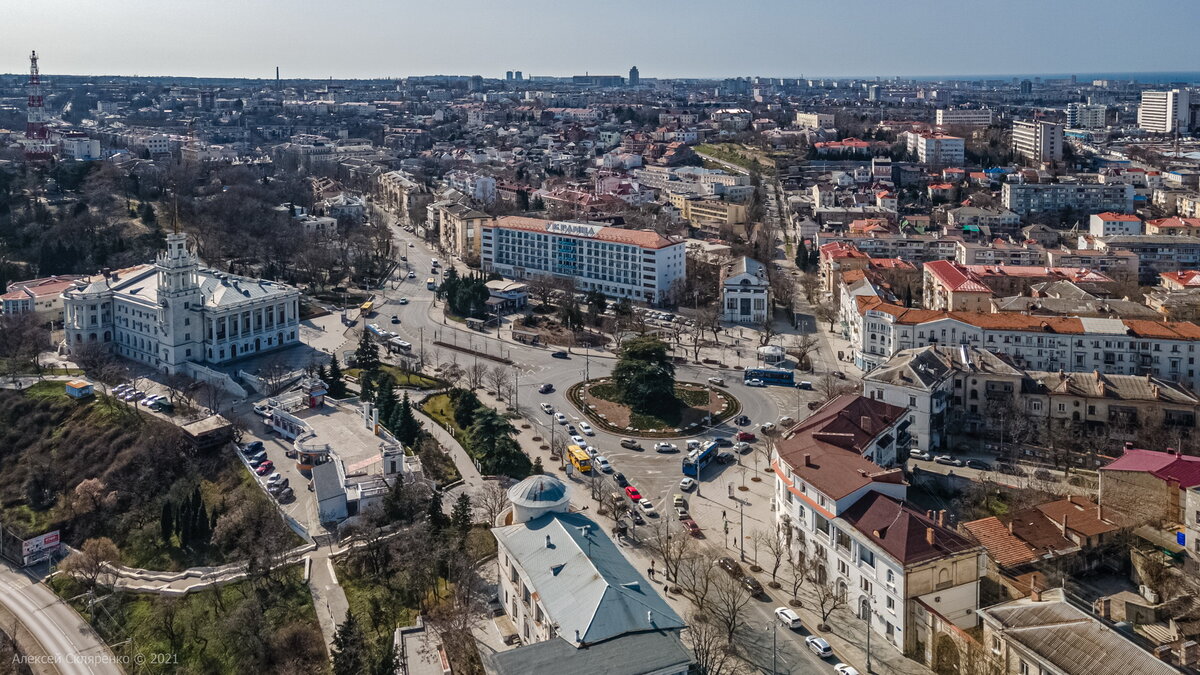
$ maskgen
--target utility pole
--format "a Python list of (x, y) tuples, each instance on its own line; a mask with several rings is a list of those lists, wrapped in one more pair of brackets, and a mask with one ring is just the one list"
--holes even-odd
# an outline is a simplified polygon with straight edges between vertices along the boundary
[(744, 548), (744, 500), (738, 498), (739, 506), (739, 556), (741, 561), (745, 563)]
[(774, 620), (769, 623), (768, 629), (772, 631), (772, 662), (771, 675), (776, 675), (778, 671), (777, 670), (777, 631), (778, 625)]

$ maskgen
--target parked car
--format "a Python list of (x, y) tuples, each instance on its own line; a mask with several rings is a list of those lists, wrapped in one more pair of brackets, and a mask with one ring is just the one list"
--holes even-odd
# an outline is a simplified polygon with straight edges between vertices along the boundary
[(245, 444), (242, 447), (242, 453), (246, 456), (252, 456), (257, 453), (265, 451), (264, 450), (263, 442), (255, 440)]
[(799, 388), (805, 390), (812, 390), (813, 386), (811, 381), (802, 381), (796, 386)]
[(275, 496), (280, 503), (287, 503), (293, 501), (295, 498), (293, 489), (289, 487), (285, 487)]
[(843, 663), (837, 663), (834, 667), (835, 672), (839, 675), (861, 675), (859, 671), (854, 667), (848, 664)]
[(554, 408), (550, 404), (542, 402), (540, 406), (544, 413), (549, 414), (554, 414)]
[(751, 595), (756, 597), (762, 595), (764, 591), (760, 583), (755, 579), (747, 575), (737, 563), (730, 558), (726, 557), (721, 557), (714, 563), (743, 585)]
[(408, 279), (412, 279), (416, 278), (416, 276), (415, 272), (411, 271), (407, 273), (407, 277)]
[(267, 476), (266, 482), (269, 486), (274, 485), (280, 483), (283, 479), (282, 475), (277, 472), (274, 472)]
[(558, 359), (569, 359), (567, 352), (561, 351), (556, 351), (551, 354), (552, 357)]
[(658, 513), (652, 503), (646, 499), (639, 500), (639, 506), (645, 515), (652, 517), (657, 517)]
[(563, 413), (559, 412), (554, 414), (554, 418), (557, 423), (561, 425), (565, 425), (568, 424), (568, 419)]
[(716, 386), (724, 386), (725, 382), (723, 377), (710, 377), (706, 380), (708, 384)]
[(687, 504), (686, 499), (682, 494), (677, 493), (672, 496), (672, 503), (673, 507), (686, 507)]
[(1001, 473), (1018, 476), (1026, 476), (1027, 472), (1019, 466), (1007, 463), (1000, 463), (997, 470)]
[(145, 407), (149, 407), (165, 397), (161, 395), (151, 395), (146, 397), (141, 400), (141, 405)]
[(696, 480), (690, 477), (686, 477), (680, 480), (679, 488), (684, 491), (690, 491), (697, 486)]
[(794, 418), (790, 416), (785, 416), (780, 418), (779, 423), (778, 423), (780, 427), (787, 427), (792, 426), (795, 422)]
[(602, 472), (609, 473), (613, 472), (613, 468), (606, 457), (597, 455), (594, 459), (594, 463)]
[(626, 486), (624, 491), (627, 497), (633, 501), (637, 502), (637, 501), (641, 500), (641, 496), (638, 490), (632, 485)]
[(585, 435), (589, 436), (593, 436), (595, 433), (592, 427), (586, 422), (580, 422), (578, 426), (580, 431)]
[(719, 447), (733, 447), (733, 442), (729, 438), (725, 437), (719, 437), (712, 439), (717, 445)]
[(745, 385), (751, 387), (765, 387), (764, 383), (761, 379), (753, 378), (745, 382)]
[(546, 394), (554, 391), (554, 386), (549, 383), (545, 383), (540, 386), (538, 390), (540, 394)]
[(655, 445), (656, 453), (674, 453), (679, 452), (678, 446), (672, 443), (666, 442), (661, 442)]
[(690, 515), (686, 507), (675, 507), (676, 516), (679, 520), (690, 519)]
[(729, 452), (721, 452), (715, 458), (718, 464), (730, 464), (736, 462), (736, 457), (733, 453)]
[(800, 628), (802, 624), (799, 615), (792, 609), (785, 607), (777, 607), (774, 611), (775, 616), (781, 625), (788, 628), (795, 629)]
[(571, 439), (575, 445), (583, 446), (587, 445), (586, 441), (582, 436), (576, 435), (572, 435)]
[(932, 461), (932, 456), (930, 453), (916, 449), (910, 451), (910, 458), (917, 459), (927, 461)]
[(810, 636), (805, 639), (806, 646), (816, 655), (820, 658), (827, 658), (833, 655), (832, 649), (829, 644), (825, 639), (815, 636)]
[(681, 524), (688, 533), (693, 536), (700, 536), (701, 532), (701, 529), (695, 521), (689, 518), (681, 521)]
[(642, 446), (636, 441), (632, 439), (626, 438), (622, 438), (619, 443), (621, 447), (625, 448), (639, 451), (643, 450)]
[(629, 485), (629, 484), (626, 478), (623, 474), (618, 472), (614, 474), (613, 478), (617, 485), (623, 488)]
[(392, 315), (390, 319), (390, 323), (395, 324), (399, 324), (400, 322), (400, 318), (396, 315)]
[(255, 471), (258, 476), (263, 476), (273, 471), (274, 467), (272, 460), (267, 460), (258, 465)]
[(984, 461), (972, 459), (968, 459), (965, 463), (966, 467), (976, 469), (982, 471), (992, 471), (993, 469), (992, 465)]
[(270, 408), (265, 404), (254, 404), (253, 409), (254, 413), (263, 416), (270, 414)]
[(749, 443), (743, 441), (737, 442), (734, 447), (734, 450), (740, 454), (746, 454), (751, 451), (752, 447)]
[(253, 467), (257, 468), (261, 464), (266, 461), (268, 461), (266, 452), (260, 450), (259, 452), (250, 457), (249, 462)]
[(760, 425), (760, 431), (765, 434), (769, 434), (773, 432), (775, 428), (775, 424), (771, 422), (767, 422)]
[(940, 464), (958, 467), (964, 466), (964, 462), (960, 459), (947, 455), (939, 455), (934, 458), (935, 462)]
[(289, 487), (290, 480), (285, 477), (273, 485), (268, 485), (268, 490), (275, 494)]
[(646, 522), (642, 515), (635, 509), (630, 509), (629, 514), (634, 523), (638, 525), (644, 525)]
[(737, 441), (744, 442), (751, 442), (756, 440), (756, 436), (754, 433), (746, 431), (739, 431), (736, 435)]

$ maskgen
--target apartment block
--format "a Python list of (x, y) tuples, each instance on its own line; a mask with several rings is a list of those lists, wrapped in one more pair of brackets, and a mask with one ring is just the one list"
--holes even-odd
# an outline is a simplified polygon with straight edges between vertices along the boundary
[(916, 154), (919, 162), (941, 166), (956, 166), (964, 163), (965, 142), (962, 138), (939, 133), (926, 133), (906, 132), (906, 140), (908, 152)]
[(1075, 129), (1101, 129), (1107, 126), (1107, 106), (1098, 104), (1068, 103), (1066, 109), (1067, 127)]
[(1174, 89), (1166, 91), (1148, 91), (1142, 92), (1138, 113), (1137, 122), (1139, 128), (1154, 133), (1172, 133), (1178, 131), (1187, 131), (1190, 113), (1190, 94), (1189, 90)]
[(1018, 183), (1004, 183), (1001, 192), (1002, 203), (1005, 207), (1023, 216), (1038, 213), (1050, 213), (1070, 209), (1090, 214), (1108, 211), (1130, 214), (1133, 210), (1134, 189), (1132, 185), (1108, 185), (1097, 183), (1022, 184)]
[(797, 127), (819, 129), (833, 127), (835, 123), (835, 116), (832, 114), (796, 112), (794, 122)]
[(935, 114), (935, 125), (940, 126), (988, 126), (992, 123), (994, 118), (993, 111), (989, 109), (938, 109)]
[(1012, 145), (1014, 153), (1030, 164), (1052, 163), (1062, 161), (1063, 143), (1063, 125), (1044, 121), (1014, 121), (1012, 125)]

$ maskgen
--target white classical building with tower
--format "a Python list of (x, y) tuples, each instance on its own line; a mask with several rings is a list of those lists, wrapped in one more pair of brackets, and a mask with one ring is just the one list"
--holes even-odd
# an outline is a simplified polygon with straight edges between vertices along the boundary
[(167, 236), (167, 250), (159, 255), (155, 264), (146, 264), (93, 276), (63, 293), (65, 338), (68, 352), (75, 353), (90, 345), (102, 345), (121, 357), (139, 361), (168, 373), (187, 372), (189, 363), (217, 365), (299, 343), (299, 290), (284, 284), (242, 277), (203, 267), (195, 253), (188, 248), (186, 234), (176, 233)]

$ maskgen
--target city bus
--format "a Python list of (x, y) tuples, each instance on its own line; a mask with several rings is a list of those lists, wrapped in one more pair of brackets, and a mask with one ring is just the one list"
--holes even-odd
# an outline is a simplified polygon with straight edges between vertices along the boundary
[(427, 289), (432, 291), (436, 291), (438, 286), (436, 279), (432, 277), (429, 277), (426, 282)]
[(591, 458), (584, 449), (577, 445), (569, 445), (566, 451), (568, 459), (575, 469), (582, 473), (586, 473), (591, 471)]
[(360, 316), (365, 317), (371, 317), (374, 313), (374, 305), (373, 301), (367, 301), (360, 306)]
[(792, 370), (761, 368), (752, 368), (744, 371), (744, 382), (748, 382), (751, 380), (758, 380), (767, 385), (773, 385), (794, 386), (794, 375)]
[(682, 474), (698, 479), (705, 468), (715, 460), (718, 454), (718, 444), (714, 441), (709, 441), (704, 443), (698, 448), (690, 452), (682, 461)]

